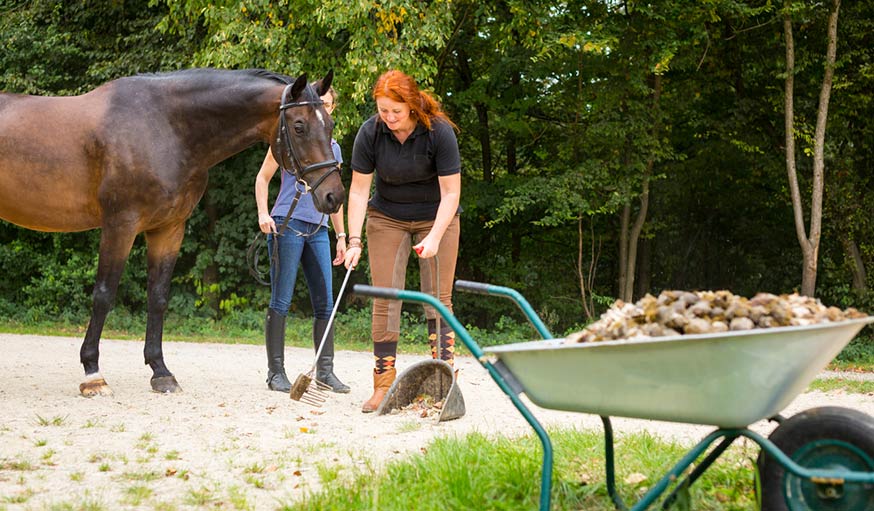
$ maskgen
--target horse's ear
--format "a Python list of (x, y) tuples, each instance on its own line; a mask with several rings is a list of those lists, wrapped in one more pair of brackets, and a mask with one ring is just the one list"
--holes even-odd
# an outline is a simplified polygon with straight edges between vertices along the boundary
[(307, 84), (307, 77), (306, 72), (298, 77), (292, 86), (291, 91), (291, 97), (293, 100), (297, 99), (302, 91), (303, 91)]
[(333, 70), (329, 70), (325, 77), (315, 82), (313, 85), (317, 92), (320, 97), (325, 95), (329, 90), (331, 86), (333, 78)]

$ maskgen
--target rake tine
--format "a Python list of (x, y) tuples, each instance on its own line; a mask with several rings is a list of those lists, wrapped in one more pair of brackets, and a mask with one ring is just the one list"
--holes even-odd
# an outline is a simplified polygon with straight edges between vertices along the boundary
[(291, 399), (306, 403), (319, 408), (330, 396), (328, 392), (332, 388), (324, 383), (317, 380), (313, 377), (313, 370), (308, 373), (299, 375), (292, 386), (290, 393)]
[(323, 397), (310, 393), (308, 393), (301, 397), (300, 402), (308, 404), (315, 407), (321, 407), (327, 400), (327, 396)]
[(327, 392), (333, 389), (330, 386), (316, 379), (317, 362), (325, 345), (325, 341), (333, 323), (339, 305), (353, 268), (348, 268), (330, 316), (325, 330), (315, 355), (315, 361), (310, 371), (304, 374), (302, 373), (296, 378), (289, 392), (291, 399), (303, 402), (319, 408), (331, 395)]

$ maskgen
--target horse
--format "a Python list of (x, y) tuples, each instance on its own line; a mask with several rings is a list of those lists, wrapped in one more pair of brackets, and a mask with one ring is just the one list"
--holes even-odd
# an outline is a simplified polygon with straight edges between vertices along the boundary
[(79, 354), (86, 376), (78, 391), (85, 397), (113, 394), (99, 370), (99, 344), (106, 317), (114, 301), (122, 272), (137, 234), (143, 233), (147, 244), (148, 298), (144, 359), (153, 371), (150, 381), (153, 392), (166, 393), (182, 391), (175, 377), (165, 365), (162, 350), (164, 317), (168, 304), (171, 278), (183, 238), (186, 222), (205, 191), (209, 168), (259, 142), (267, 142), (277, 163), (309, 187), (317, 210), (327, 214), (338, 212), (346, 197), (331, 147), (333, 124), (320, 99), (329, 89), (334, 74), (329, 71), (324, 78), (308, 84), (306, 74), (295, 78), (263, 70), (190, 69), (173, 72), (135, 75), (112, 80), (80, 96), (55, 97), (0, 93), (0, 218), (27, 229), (49, 232), (75, 232), (101, 228), (99, 252), (90, 319)]

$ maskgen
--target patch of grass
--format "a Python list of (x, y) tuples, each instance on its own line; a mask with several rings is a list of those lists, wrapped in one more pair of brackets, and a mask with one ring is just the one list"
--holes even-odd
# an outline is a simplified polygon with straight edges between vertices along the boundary
[(243, 472), (253, 474), (259, 474), (264, 472), (265, 466), (261, 464), (256, 462), (244, 468)]
[[(24, 504), (34, 495), (34, 491), (28, 488), (15, 494), (4, 496), (0, 502), (11, 504)], [(5, 506), (4, 506), (0, 509), (5, 509)]]
[(36, 469), (36, 468), (31, 461), (24, 459), (12, 460), (4, 459), (0, 461), (0, 470), (19, 471), (31, 471)]
[(34, 441), (34, 446), (37, 447), (42, 447), (47, 445), (47, 440), (45, 439), (38, 439)]
[(176, 460), (180, 459), (180, 455), (178, 450), (172, 450), (164, 454), (164, 459), (170, 461)]
[(52, 449), (49, 449), (43, 453), (41, 457), (44, 465), (53, 466), (57, 464), (51, 460), (55, 453), (56, 455), (56, 451)]
[(147, 499), (151, 497), (154, 493), (152, 489), (143, 485), (136, 485), (125, 488), (124, 493), (124, 502), (133, 506), (139, 506)]
[(70, 474), (70, 480), (76, 482), (82, 482), (84, 479), (84, 473), (80, 471), (78, 471)]
[(163, 477), (161, 473), (154, 471), (132, 472), (126, 471), (119, 475), (120, 479), (130, 481), (148, 482), (157, 480)]
[(201, 485), (201, 487), (197, 489), (189, 489), (185, 496), (185, 503), (190, 505), (199, 506), (205, 506), (214, 503), (218, 500), (214, 491)]
[(228, 489), (228, 499), (233, 507), (235, 509), (239, 511), (250, 511), (254, 510), (254, 505), (250, 504), (247, 499), (247, 496), (244, 490), (235, 486)]
[[(321, 491), (306, 495), (302, 501), (285, 504), (281, 509), (306, 511), (340, 509), (356, 509), (407, 510), (414, 501), (418, 510), (477, 509), (509, 510), (538, 508), (542, 455), (540, 443), (533, 435), (517, 438), (491, 437), (475, 433), (461, 438), (437, 439), (424, 452), (374, 471), (372, 467), (358, 468), (349, 483), (324, 485)], [(606, 491), (602, 433), (559, 430), (550, 432), (555, 450), (552, 497), (552, 509), (585, 509), (589, 511), (606, 511), (615, 509)], [(622, 436), (616, 443), (616, 479), (618, 492), (628, 504), (636, 503), (688, 450), (687, 446), (662, 441), (646, 433)], [(733, 447), (688, 490), (691, 508), (697, 511), (746, 511), (755, 508), (753, 485), (753, 455), (748, 446)]]
[(126, 432), (126, 426), (122, 422), (111, 427), (110, 430), (112, 432)]
[(87, 496), (77, 503), (70, 502), (52, 503), (47, 509), (50, 511), (109, 511), (109, 509), (104, 503)]
[(336, 481), (339, 477), (342, 467), (338, 465), (330, 465), (326, 463), (320, 462), (316, 464), (316, 469), (322, 484), (327, 484)]
[(82, 427), (87, 429), (88, 428), (92, 428), (96, 427), (100, 425), (100, 423), (99, 419), (97, 419), (89, 418), (83, 425)]
[(252, 474), (249, 474), (244, 477), (244, 481), (249, 484), (256, 488), (261, 489), (266, 489), (266, 484), (263, 478)]
[(37, 414), (36, 415), (37, 424), (41, 426), (63, 426), (66, 422), (68, 416), (55, 416), (51, 418), (42, 417), (41, 415)]
[(98, 470), (101, 472), (108, 472), (112, 469), (111, 468), (109, 464), (104, 462), (99, 465)]
[(404, 433), (417, 431), (422, 428), (422, 422), (413, 420), (408, 420), (400, 424), (397, 429), (399, 433)]
[(821, 378), (813, 381), (809, 387), (809, 390), (817, 390), (823, 392), (827, 392), (839, 390), (848, 393), (874, 395), (874, 381), (863, 381), (844, 378)]

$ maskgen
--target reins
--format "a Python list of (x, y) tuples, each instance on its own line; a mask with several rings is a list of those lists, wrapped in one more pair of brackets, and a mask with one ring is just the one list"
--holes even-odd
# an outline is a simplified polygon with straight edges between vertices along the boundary
[[(286, 103), (287, 95), (293, 84), (289, 84), (283, 89), (279, 110), (279, 128), (277, 132), (276, 144), (279, 148), (280, 162), (278, 162), (281, 171), (291, 173), (297, 182), (303, 185), (303, 190), (295, 185), (296, 193), (281, 226), (275, 234), (275, 237), (281, 237), (286, 231), (291, 216), (297, 205), (302, 194), (312, 192), (330, 175), (334, 172), (339, 172), (339, 163), (333, 159), (320, 162), (305, 166), (301, 164), (293, 145), (284, 111), (290, 108), (321, 105), (325, 103), (321, 99), (317, 100), (301, 101)], [(246, 257), (249, 265), (249, 272), (260, 285), (270, 285), (269, 281), (264, 278), (265, 273), (258, 269), (259, 252), (262, 246), (259, 242), (262, 233), (258, 232), (248, 248)], [(313, 171), (331, 167), (331, 170), (322, 175), (311, 186), (304, 180), (304, 176)], [(279, 255), (278, 240), (275, 240), (271, 253), (271, 264), (278, 268), (279, 262)]]

